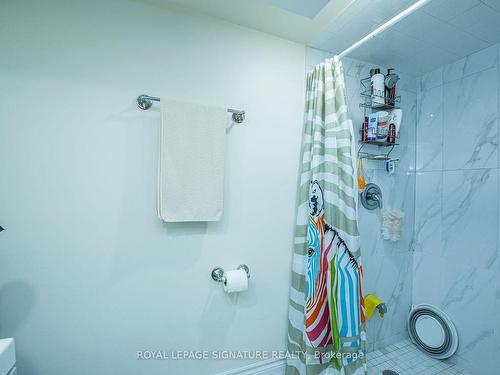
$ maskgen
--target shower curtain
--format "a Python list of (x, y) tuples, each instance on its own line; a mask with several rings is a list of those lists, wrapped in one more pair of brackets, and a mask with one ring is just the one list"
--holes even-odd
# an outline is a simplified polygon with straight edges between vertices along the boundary
[(357, 193), (355, 159), (355, 143), (352, 124), (348, 116), (342, 65), (339, 59), (335, 57), (320, 64), (307, 77), (305, 120), (302, 141), (301, 159), (291, 285), (289, 304), (288, 345), (286, 375), (339, 374), (346, 375), (365, 374), (365, 321), (362, 282), (363, 273), (360, 256), (359, 235), (357, 221)]

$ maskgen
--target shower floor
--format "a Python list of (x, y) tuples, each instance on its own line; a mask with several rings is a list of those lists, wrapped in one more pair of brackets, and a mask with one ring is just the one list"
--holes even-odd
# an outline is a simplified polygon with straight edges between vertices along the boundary
[(384, 370), (392, 370), (396, 372), (400, 375), (434, 375), (438, 374), (443, 375), (471, 375), (470, 373), (451, 362), (445, 361), (437, 360), (428, 356), (422, 352), (408, 339), (372, 352), (367, 353), (368, 375), (381, 375)]

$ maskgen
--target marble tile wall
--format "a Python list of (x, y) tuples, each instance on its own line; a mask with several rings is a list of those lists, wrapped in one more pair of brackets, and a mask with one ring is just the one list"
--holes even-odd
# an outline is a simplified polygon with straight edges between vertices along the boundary
[[(378, 348), (399, 341), (406, 336), (406, 319), (411, 305), (412, 293), (412, 282), (413, 256), (411, 251), (414, 221), (415, 183), (415, 146), (417, 89), (415, 77), (402, 75), (399, 84), (399, 93), (402, 97), (403, 121), (401, 127), (399, 145), (394, 151), (394, 156), (401, 158), (397, 173), (390, 176), (385, 171), (385, 162), (370, 161), (365, 164), (365, 171), (367, 182), (376, 182), (382, 189), (384, 206), (402, 210), (405, 214), (405, 226), (401, 240), (394, 243), (383, 240), (380, 234), (381, 218), (380, 211), (368, 211), (361, 206), (359, 210), (359, 221), (365, 278), (364, 283), (365, 293), (375, 293), (387, 304), (388, 314), (382, 319), (376, 316), (368, 322), (367, 331), (369, 349)], [(343, 61), (349, 110), (357, 136), (364, 117), (364, 111), (359, 107), (361, 86), (360, 79), (369, 76), (369, 69), (376, 67), (372, 64), (344, 57)], [(310, 48), (307, 54), (307, 70), (310, 71), (315, 65), (331, 55), (325, 52)], [(372, 151), (377, 153), (377, 146)], [(381, 67), (385, 72), (387, 67)]]
[[(400, 167), (396, 176), (387, 176), (383, 164), (371, 162), (365, 166), (367, 179), (380, 185), (383, 191), (385, 205), (403, 210), (406, 214), (406, 225), (402, 240), (395, 244), (388, 243), (380, 237), (380, 215), (360, 208), (360, 225), (365, 273), (365, 293), (375, 292), (388, 304), (389, 313), (383, 320), (375, 318), (368, 323), (368, 337), (371, 347), (381, 347), (406, 335), (405, 321), (411, 304), (430, 303), (438, 306), (448, 313), (457, 326), (460, 338), (459, 354), (453, 359), (473, 373), (493, 375), (500, 366), (500, 267), (498, 239), (499, 227), (499, 136), (500, 98), (499, 45), (478, 52), (454, 63), (444, 66), (417, 79), (415, 87), (413, 77), (402, 75), (400, 86), (404, 115), (400, 143), (394, 154), (401, 158)], [(360, 78), (368, 74), (371, 64), (347, 58), (344, 62), (349, 110), (356, 129), (363, 119), (363, 112), (359, 107)], [(325, 58), (332, 57), (327, 53), (310, 48), (307, 63), (308, 71)]]
[(460, 338), (460, 343), (457, 360), (473, 373), (488, 375), (496, 374), (500, 365), (500, 266), (498, 257), (499, 173), (499, 46), (493, 46), (429, 73), (419, 79), (417, 97), (418, 106), (417, 117), (415, 234), (413, 268), (413, 303), (430, 303), (441, 307), (455, 322)]

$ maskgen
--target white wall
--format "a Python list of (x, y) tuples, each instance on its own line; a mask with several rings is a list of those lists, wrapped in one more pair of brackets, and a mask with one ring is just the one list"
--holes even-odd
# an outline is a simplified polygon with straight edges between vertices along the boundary
[[(209, 374), (244, 365), (249, 361), (136, 361), (136, 350), (223, 350), (285, 350), (291, 246), (293, 235), (296, 185), (303, 111), (305, 52), (304, 46), (219, 21), (176, 13), (137, 2), (88, 0), (84, 2), (7, 0), (0, 3), (0, 224), (8, 229), (0, 234), (0, 336), (15, 336), (18, 352), (18, 365), (20, 374)], [(136, 108), (135, 97), (142, 93), (247, 110), (246, 123), (234, 127), (227, 135), (225, 210), (221, 223), (164, 225), (155, 217), (155, 194), (157, 159), (158, 107), (145, 112)], [(252, 273), (249, 292), (229, 297), (209, 276), (213, 266), (235, 267), (242, 262), (248, 264)]]

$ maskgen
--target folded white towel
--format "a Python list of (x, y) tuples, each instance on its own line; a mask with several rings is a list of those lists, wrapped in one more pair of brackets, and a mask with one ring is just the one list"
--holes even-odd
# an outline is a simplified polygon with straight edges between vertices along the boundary
[(224, 109), (204, 106), (161, 99), (161, 118), (159, 167), (158, 173), (157, 210), (158, 217), (167, 222), (206, 221), (217, 221), (221, 219), (223, 208), (224, 163), (226, 113)]

